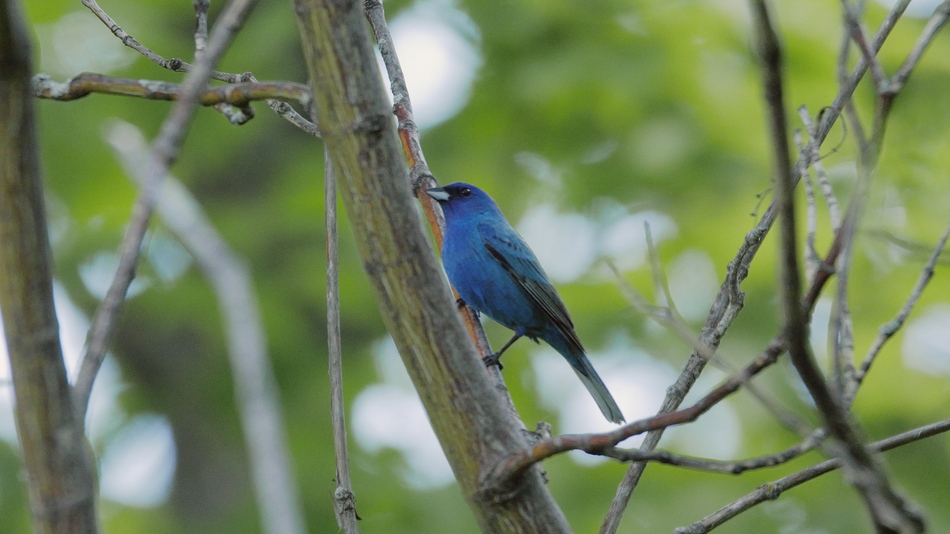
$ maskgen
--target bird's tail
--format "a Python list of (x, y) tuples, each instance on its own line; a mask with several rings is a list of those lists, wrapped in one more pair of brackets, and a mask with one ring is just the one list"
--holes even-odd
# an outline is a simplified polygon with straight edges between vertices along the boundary
[(593, 367), (587, 356), (582, 353), (578, 355), (574, 354), (570, 361), (572, 367), (579, 378), (594, 399), (606, 419), (613, 423), (620, 424), (626, 422), (620, 409), (607, 388)]

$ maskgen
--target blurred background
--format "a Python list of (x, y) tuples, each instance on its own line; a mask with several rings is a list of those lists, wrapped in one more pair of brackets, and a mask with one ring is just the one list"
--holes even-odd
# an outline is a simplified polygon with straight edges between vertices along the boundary
[[(562, 294), (594, 363), (630, 421), (653, 413), (691, 351), (678, 337), (629, 308), (603, 262), (612, 257), (634, 286), (654, 298), (643, 227), (649, 222), (678, 311), (698, 333), (731, 258), (771, 198), (769, 154), (756, 60), (751, 50), (747, 3), (739, 1), (392, 0), (385, 7), (408, 82), (429, 166), (441, 183), (466, 181), (488, 190), (535, 251)], [(142, 266), (93, 396), (87, 432), (100, 458), (103, 531), (128, 534), (260, 532), (216, 299), (191, 257), (158, 220), (146, 240)], [(189, 187), (231, 246), (247, 260), (254, 277), (285, 414), (296, 475), (310, 532), (335, 532), (331, 495), (335, 487), (326, 362), (322, 146), (259, 104), (255, 120), (236, 128), (212, 110), (200, 109), (173, 173)], [(363, 532), (428, 533), (477, 531), (379, 315), (343, 216), (340, 245), (344, 373), (354, 486)], [(857, 355), (863, 356), (878, 329), (898, 311), (950, 215), (950, 34), (939, 35), (896, 102), (854, 256), (851, 292)], [(74, 377), (89, 319), (110, 280), (135, 191), (105, 139), (121, 120), (135, 125), (151, 140), (170, 107), (167, 102), (94, 95), (71, 103), (36, 101), (56, 271), (55, 292), (68, 368)], [(855, 412), (871, 440), (946, 418), (950, 395), (950, 286), (946, 258), (904, 330), (887, 345), (856, 400)], [(181, 81), (125, 47), (78, 1), (25, 2), (36, 45), (36, 69), (61, 81), (84, 71), (135, 78)], [(649, 467), (624, 517), (623, 532), (665, 532), (695, 521), (757, 487), (823, 459), (815, 452), (784, 466), (731, 478), (657, 465)], [(841, 36), (841, 6), (834, 0), (772, 3), (786, 48), (787, 99), (791, 127), (800, 128), (794, 109), (805, 104), (814, 116), (838, 92), (835, 71)], [(610, 428), (563, 360), (547, 346), (521, 342), (506, 355), (504, 376), (528, 428), (547, 420), (558, 434)], [(737, 460), (780, 451), (798, 441), (747, 393), (738, 393), (691, 425), (669, 431), (660, 446), (682, 454)], [(870, 531), (862, 502), (836, 472), (757, 507), (720, 529), (724, 532), (843, 533)], [(218, 68), (230, 72), (252, 71), (260, 80), (307, 81), (290, 2), (262, 2)], [(551, 489), (577, 532), (596, 532), (627, 466), (570, 453), (545, 462)], [(950, 438), (938, 436), (886, 454), (892, 477), (929, 515), (932, 532), (950, 531)], [(747, 305), (721, 346), (723, 357), (740, 367), (758, 354), (777, 331), (775, 245), (770, 235), (744, 284)], [(102, 2), (102, 7), (130, 34), (164, 57), (192, 58), (194, 13), (187, 1)], [(7, 359), (0, 356), (0, 530), (6, 534), (29, 532), (29, 511), (13, 421)], [(822, 151), (832, 184), (844, 202), (855, 179), (854, 137), (836, 125)], [(915, 1), (880, 52), (887, 73), (899, 67), (937, 2)], [(785, 359), (758, 378), (761, 387), (812, 422), (816, 420), (801, 384)], [(826, 364), (832, 285), (815, 311), (812, 335), (815, 353)], [(709, 390), (726, 375), (710, 367), (686, 402)], [(863, 83), (854, 98), (866, 121), (873, 106), (873, 89)], [(889, 6), (869, 1), (865, 20), (872, 33)], [(827, 212), (820, 203), (818, 249), (822, 254), (830, 242)], [(488, 335), (498, 347), (509, 331), (487, 320)]]

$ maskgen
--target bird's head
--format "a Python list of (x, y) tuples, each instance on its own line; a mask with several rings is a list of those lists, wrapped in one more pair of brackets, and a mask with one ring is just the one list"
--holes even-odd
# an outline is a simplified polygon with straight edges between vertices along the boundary
[(493, 199), (486, 193), (475, 186), (461, 182), (457, 182), (443, 187), (429, 189), (425, 192), (438, 202), (442, 208), (447, 220), (462, 217), (469, 217), (492, 214), (501, 214)]

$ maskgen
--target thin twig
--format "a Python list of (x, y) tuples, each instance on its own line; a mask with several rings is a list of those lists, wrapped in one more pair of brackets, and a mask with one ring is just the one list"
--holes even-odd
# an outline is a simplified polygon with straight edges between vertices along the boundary
[[(882, 229), (871, 229), (863, 228), (862, 233), (866, 236), (874, 238), (895, 246), (912, 255), (926, 261), (933, 249), (932, 246), (903, 236), (899, 236), (888, 230)], [(946, 248), (937, 261), (937, 265), (950, 266), (950, 256)]]
[[(854, 372), (854, 344), (853, 319), (850, 310), (848, 295), (851, 262), (855, 230), (855, 225), (845, 225), (840, 231), (845, 233), (843, 241), (844, 245), (835, 267), (838, 279), (834, 302), (834, 309), (829, 327), (834, 377), (834, 384), (838, 395), (842, 395), (845, 390), (846, 385), (852, 383)], [(862, 202), (855, 197), (851, 203)]]
[[(86, 7), (109, 28), (112, 33), (126, 46), (136, 51), (154, 63), (162, 68), (176, 72), (187, 73), (192, 72), (196, 66), (177, 58), (167, 59), (156, 53), (139, 42), (126, 32), (101, 8), (95, 0), (81, 0)], [(265, 101), (271, 109), (280, 116), (308, 134), (318, 136), (314, 124), (291, 108), (289, 104), (272, 99)], [(250, 73), (235, 74), (212, 70), (209, 78), (231, 84), (253, 81), (257, 82)], [(247, 111), (243, 111), (244, 118), (232, 110), (224, 110), (216, 108), (224, 114), (232, 124), (240, 124), (246, 120)], [(201, 20), (196, 20), (196, 57), (204, 53), (208, 47), (201, 48), (198, 44)], [(194, 0), (196, 9), (196, 18), (201, 17), (199, 3), (205, 3), (207, 0)], [(204, 15), (206, 25), (206, 11)]]
[(848, 402), (852, 402), (859, 386), (867, 374), (874, 361), (883, 347), (901, 328), (913, 310), (920, 297), (933, 276), (936, 265), (950, 237), (950, 227), (949, 225), (938, 241), (922, 270), (914, 287), (901, 309), (893, 320), (881, 326), (878, 334), (868, 351), (860, 367), (856, 372), (846, 391), (846, 398)]
[(835, 194), (823, 165), (818, 149), (820, 144), (815, 141), (815, 133), (816, 125), (812, 120), (806, 106), (802, 105), (798, 108), (799, 114), (808, 134), (808, 142), (804, 150), (809, 152), (807, 159), (815, 171), (815, 178), (823, 194), (828, 211), (832, 233), (837, 233), (841, 224), (841, 217), (840, 208)]
[(841, 0), (844, 13), (845, 22), (845, 26), (852, 40), (855, 42), (863, 57), (869, 64), (874, 84), (878, 94), (882, 94), (888, 90), (889, 80), (876, 56), (876, 52), (872, 49), (864, 28), (861, 24), (859, 18), (859, 10), (848, 0)]
[(195, 55), (196, 61), (205, 51), (207, 46), (208, 28), (207, 18), (210, 5), (210, 0), (193, 0), (196, 20), (195, 29)]
[(887, 93), (895, 95), (901, 91), (926, 50), (937, 34), (950, 19), (950, 1), (945, 1), (937, 7), (925, 26), (904, 62), (890, 80)]
[[(306, 531), (299, 496), (296, 488), (276, 380), (267, 351), (266, 339), (251, 276), (243, 260), (236, 255), (210, 222), (197, 201), (180, 182), (167, 174), (156, 198), (156, 209), (167, 225), (197, 262), (215, 291), (228, 339), (228, 352), (234, 385), (234, 392), (248, 453), (257, 501), (260, 510), (262, 531), (271, 534), (301, 534)], [(108, 141), (119, 156), (128, 175), (142, 188), (146, 185), (144, 171), (148, 155), (148, 145), (138, 129), (126, 122), (112, 127), (108, 135)]]
[(628, 450), (611, 447), (603, 450), (599, 454), (624, 462), (630, 462), (639, 461), (661, 463), (694, 470), (721, 474), (738, 475), (748, 471), (774, 467), (788, 462), (814, 449), (823, 440), (824, 434), (818, 430), (801, 442), (779, 453), (747, 460), (729, 462), (695, 458), (673, 454), (667, 451), (654, 451)]
[[(809, 167), (805, 166), (801, 169), (801, 178), (803, 182), (806, 195), (806, 235), (805, 258), (805, 278), (810, 280), (821, 265), (821, 259), (818, 254), (815, 246), (817, 229), (817, 204), (813, 185), (810, 174)], [(804, 154), (806, 149), (802, 139), (801, 131), (796, 129), (794, 133), (794, 139), (800, 154)]]
[(144, 171), (145, 183), (134, 205), (131, 219), (119, 251), (119, 264), (109, 289), (93, 316), (79, 373), (73, 392), (77, 412), (80, 421), (84, 420), (91, 389), (111, 339), (117, 318), (121, 310), (138, 261), (141, 245), (152, 214), (154, 201), (164, 177), (175, 160), (197, 106), (199, 96), (206, 86), (213, 66), (223, 54), (255, 5), (258, 0), (231, 0), (225, 7), (211, 33), (207, 50), (193, 71), (186, 76), (179, 97), (163, 124), (152, 146), (151, 154)]
[(664, 272), (659, 255), (652, 237), (652, 233), (648, 221), (644, 221), (644, 226), (645, 236), (654, 284), (655, 300), (659, 302), (662, 299), (672, 321), (685, 325), (685, 322), (676, 307), (670, 289), (669, 284)]
[[(702, 344), (700, 339), (689, 328), (683, 320), (667, 307), (651, 305), (634, 287), (629, 284), (613, 261), (608, 260), (606, 263), (613, 273), (618, 287), (628, 302), (640, 313), (655, 320), (672, 331), (692, 347), (693, 351), (705, 358), (724, 371), (731, 375), (735, 375), (740, 372), (712, 348)], [(800, 418), (793, 413), (782, 408), (780, 404), (758, 388), (750, 381), (743, 385), (770, 412), (785, 426), (800, 436), (805, 437), (811, 433), (810, 427)], [(661, 274), (661, 284), (665, 283)]]
[(334, 494), (334, 506), (338, 526), (347, 534), (355, 534), (359, 532), (357, 524), (358, 515), (355, 506), (355, 495), (352, 488), (349, 466), (343, 390), (343, 375), (340, 321), (338, 236), (337, 229), (337, 202), (336, 181), (329, 149), (325, 147), (325, 217), (327, 248), (327, 319), (330, 389), (330, 405), (333, 429), (336, 466), (336, 475), (337, 487)]
[[(764, 484), (760, 488), (697, 522), (691, 525), (675, 529), (673, 534), (705, 534), (745, 511), (764, 502), (777, 499), (782, 493), (803, 483), (840, 468), (842, 464), (839, 459), (831, 459), (805, 469), (771, 483)], [(950, 419), (896, 435), (892, 437), (870, 444), (869, 448), (879, 452), (888, 451), (950, 430)]]

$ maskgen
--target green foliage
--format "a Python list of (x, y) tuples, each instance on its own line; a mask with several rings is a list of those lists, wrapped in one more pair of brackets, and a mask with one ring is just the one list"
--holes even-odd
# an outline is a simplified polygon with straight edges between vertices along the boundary
[[(759, 80), (744, 4), (732, 2), (602, 2), (468, 0), (458, 7), (475, 21), (483, 63), (466, 106), (458, 115), (424, 132), (422, 142), (431, 169), (441, 182), (468, 181), (488, 190), (513, 222), (540, 204), (599, 221), (606, 197), (627, 214), (651, 210), (669, 216), (676, 228), (660, 241), (659, 252), (667, 268), (690, 249), (709, 256), (718, 279), (771, 197), (769, 156)], [(284, 406), (296, 473), (311, 532), (335, 532), (331, 497), (335, 484), (326, 377), (322, 146), (256, 103), (257, 118), (237, 129), (212, 110), (201, 109), (173, 172), (193, 191), (227, 241), (246, 259), (253, 273)], [(104, 531), (130, 534), (255, 532), (259, 530), (216, 300), (194, 265), (180, 278), (158, 283), (128, 303), (113, 349), (129, 388), (118, 399), (128, 413), (159, 412), (171, 420), (178, 449), (178, 472), (171, 499), (154, 509), (102, 504)], [(950, 122), (950, 39), (939, 35), (896, 103), (854, 258), (851, 292), (857, 355), (863, 355), (878, 330), (900, 307), (950, 212), (948, 129)], [(88, 316), (98, 303), (79, 277), (80, 268), (101, 252), (115, 250), (136, 194), (101, 135), (114, 116), (133, 123), (152, 138), (169, 107), (167, 103), (96, 95), (71, 103), (38, 101), (43, 160), (52, 214), (61, 228), (54, 244), (58, 280)], [(368, 532), (476, 532), (473, 520), (454, 486), (414, 491), (405, 481), (406, 459), (393, 449), (369, 454), (351, 434), (353, 478), (362, 528)], [(664, 532), (694, 521), (763, 484), (823, 459), (815, 453), (783, 467), (735, 478), (650, 466), (620, 528), (626, 532)], [(837, 92), (835, 71), (840, 40), (840, 6), (834, 2), (777, 2), (776, 14), (786, 45), (789, 123), (798, 128), (796, 108), (804, 103), (814, 116)], [(931, 375), (904, 366), (900, 334), (886, 347), (859, 396), (856, 411), (870, 438), (878, 439), (945, 417), (950, 395), (945, 375)], [(629, 352), (679, 369), (690, 351), (680, 340), (631, 311), (598, 262), (581, 277), (559, 286), (586, 345), (596, 354), (620, 331), (637, 340)], [(728, 526), (725, 532), (856, 532), (870, 529), (862, 503), (836, 472), (747, 513)], [(349, 407), (366, 387), (382, 380), (372, 345), (386, 334), (343, 219), (340, 246), (345, 390)], [(252, 71), (258, 79), (306, 81), (292, 12), (286, 3), (264, 2), (219, 67), (230, 72)], [(775, 246), (770, 235), (745, 283), (746, 308), (723, 343), (723, 355), (739, 367), (760, 352), (777, 331)], [(545, 463), (554, 495), (578, 532), (596, 531), (625, 468), (610, 462), (587, 468), (564, 455)], [(928, 510), (933, 532), (950, 530), (946, 506), (947, 438), (939, 437), (887, 454), (894, 480)], [(193, 15), (185, 3), (157, 0), (143, 4), (103, 1), (103, 7), (132, 35), (165, 57), (191, 58)], [(728, 403), (740, 418), (738, 457), (770, 454), (797, 442), (750, 395), (741, 393)], [(505, 378), (529, 427), (542, 418), (558, 427), (557, 414), (540, 403), (528, 356), (539, 349), (522, 341), (506, 357)], [(28, 532), (25, 497), (10, 447), (0, 443), (0, 515), (6, 533)], [(824, 162), (843, 201), (854, 179), (854, 134), (837, 126), (829, 137)], [(95, 20), (78, 2), (56, 1), (25, 3), (47, 59), (58, 20), (71, 11)], [(783, 362), (762, 376), (761, 387), (814, 421), (792, 369)], [(922, 28), (924, 21), (906, 17), (882, 51), (883, 67), (893, 74)], [(111, 75), (135, 78), (181, 80), (139, 57)], [(950, 283), (940, 270), (917, 309), (947, 302)], [(625, 274), (633, 285), (650, 296), (653, 291), (649, 266), (641, 261)], [(873, 110), (872, 92), (863, 85), (856, 94), (857, 109), (866, 120)], [(910, 253), (881, 236), (882, 230), (922, 245)], [(822, 212), (817, 247), (822, 255), (832, 239)], [(885, 12), (869, 2), (868, 27), (875, 28)], [(394, 1), (386, 5), (390, 20), (412, 3)], [(559, 177), (553, 182), (538, 181), (538, 162)], [(508, 333), (490, 325), (488, 334), (498, 345)], [(57, 81), (77, 73), (53, 71)], [(55, 68), (37, 58), (38, 71)]]

